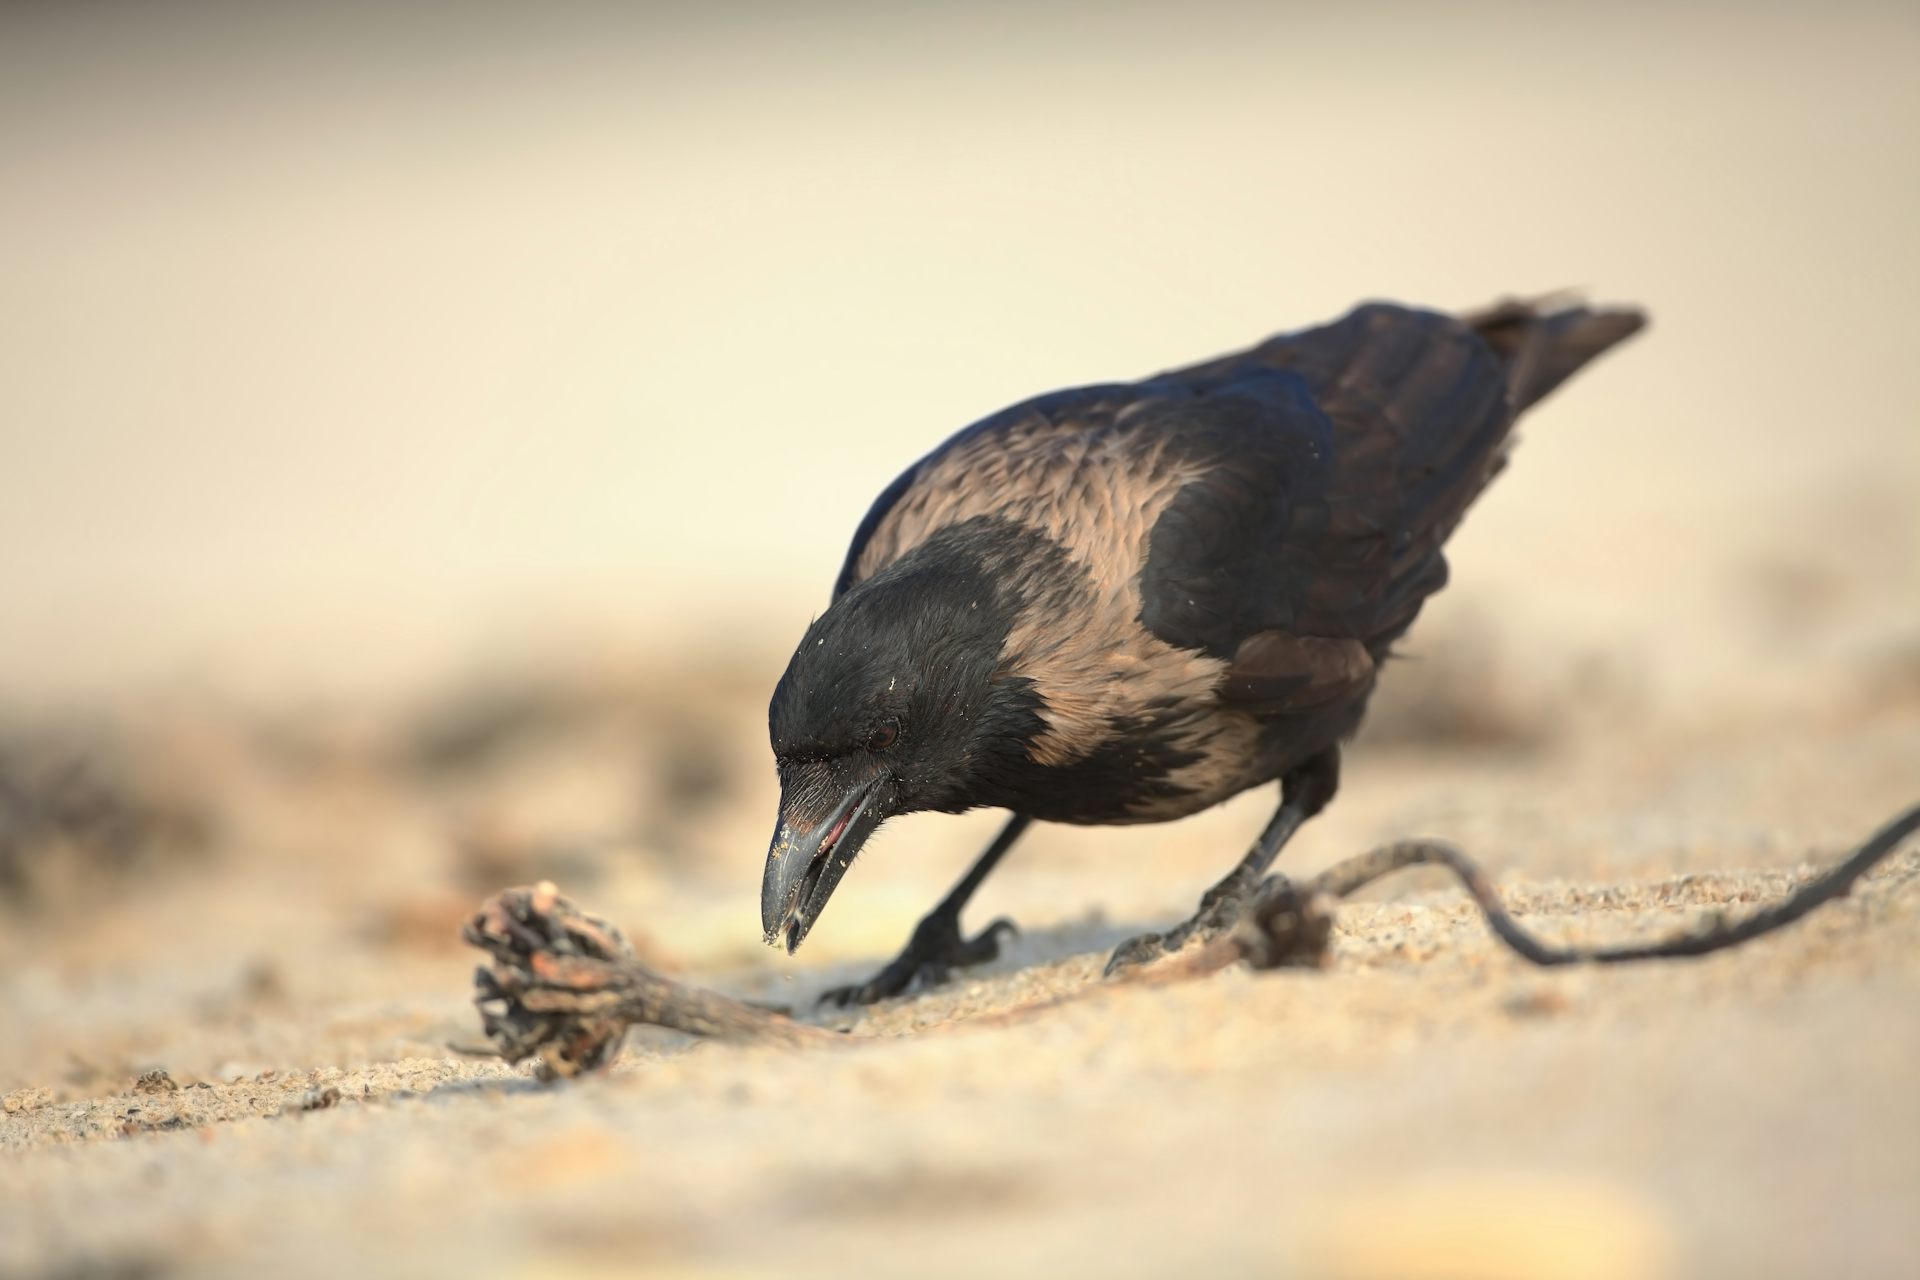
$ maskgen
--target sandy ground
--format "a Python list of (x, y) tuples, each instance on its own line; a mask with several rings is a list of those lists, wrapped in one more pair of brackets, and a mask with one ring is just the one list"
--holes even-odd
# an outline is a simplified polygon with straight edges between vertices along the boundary
[[(1259, 797), (1158, 833), (1040, 831), (982, 898), (1028, 926), (1012, 952), (944, 989), (829, 1022), (858, 1038), (846, 1051), (778, 1052), (638, 1034), (609, 1076), (556, 1087), (445, 1047), (479, 1039), (454, 925), (484, 884), (572, 871), (577, 896), (624, 921), (666, 966), (732, 991), (796, 1003), (886, 957), (989, 819), (903, 823), (929, 850), (914, 859), (891, 831), (793, 962), (754, 943), (751, 814), (725, 872), (633, 848), (559, 854), (502, 837), (477, 849), (421, 833), (469, 816), (455, 782), (392, 765), (364, 728), (342, 730), (332, 759), (221, 767), (240, 805), (209, 849), (84, 890), (41, 881), (42, 912), (9, 930), (1, 992), (11, 1031), (0, 1051), (0, 1271), (9, 1274), (590, 1274), (644, 1263), (672, 1274), (842, 1273), (852, 1257), (877, 1274), (1260, 1272), (1342, 1275), (1898, 1275), (1920, 1255), (1920, 1112), (1911, 1067), (1920, 1051), (1920, 849), (1899, 854), (1858, 892), (1783, 935), (1704, 961), (1605, 971), (1531, 971), (1495, 947), (1457, 891), (1413, 874), (1345, 908), (1330, 971), (1222, 975), (1171, 989), (1109, 991), (1005, 1025), (970, 1026), (982, 1016), (1094, 985), (1105, 949), (1140, 926), (1167, 921), (1258, 823)], [(1556, 937), (1635, 938), (1771, 899), (1914, 797), (1920, 702), (1894, 697), (1837, 718), (1538, 741), (1526, 724), (1436, 721), (1417, 673), (1356, 753), (1347, 793), (1291, 857), (1303, 869), (1395, 833), (1446, 833), (1484, 857), (1529, 925)], [(635, 738), (574, 725), (483, 766), (565, 810)], [(718, 687), (673, 695), (712, 698), (749, 734), (755, 707)]]

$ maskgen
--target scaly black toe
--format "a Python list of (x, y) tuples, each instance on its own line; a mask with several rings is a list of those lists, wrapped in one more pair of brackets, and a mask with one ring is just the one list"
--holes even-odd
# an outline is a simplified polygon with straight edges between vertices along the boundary
[(957, 916), (939, 912), (922, 919), (903, 952), (865, 983), (832, 988), (822, 993), (818, 1002), (843, 1007), (870, 1004), (915, 990), (940, 985), (955, 969), (991, 961), (1000, 955), (1000, 936), (1018, 937), (1018, 928), (1009, 918), (998, 918), (971, 939), (960, 936)]

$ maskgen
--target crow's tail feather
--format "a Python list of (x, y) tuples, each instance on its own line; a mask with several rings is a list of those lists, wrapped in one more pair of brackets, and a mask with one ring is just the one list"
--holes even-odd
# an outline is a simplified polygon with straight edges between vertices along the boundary
[(1564, 292), (1530, 300), (1507, 300), (1462, 317), (1505, 361), (1509, 370), (1510, 397), (1516, 413), (1535, 404), (1586, 364), (1646, 326), (1646, 313), (1631, 307), (1588, 308)]

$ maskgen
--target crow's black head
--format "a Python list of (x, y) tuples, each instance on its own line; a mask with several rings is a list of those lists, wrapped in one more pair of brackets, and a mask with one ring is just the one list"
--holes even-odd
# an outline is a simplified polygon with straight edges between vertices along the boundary
[(763, 881), (762, 918), (768, 940), (796, 949), (865, 840), (888, 816), (921, 810), (962, 811), (980, 803), (980, 781), (1025, 759), (1028, 741), (1044, 727), (1028, 682), (1002, 667), (1002, 648), (1019, 609), (1004, 576), (991, 571), (980, 542), (995, 537), (995, 529), (955, 527), (844, 594), (812, 625), (800, 643), (770, 702), (770, 732), (782, 789), (779, 818)]

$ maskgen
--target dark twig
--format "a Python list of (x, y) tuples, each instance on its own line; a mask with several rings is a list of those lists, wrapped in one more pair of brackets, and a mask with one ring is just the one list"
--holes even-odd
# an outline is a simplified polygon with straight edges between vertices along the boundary
[[(493, 962), (475, 971), (476, 996), (492, 1052), (512, 1062), (538, 1056), (543, 1077), (569, 1076), (611, 1063), (628, 1026), (639, 1023), (664, 1026), (696, 1035), (801, 1046), (852, 1044), (859, 1040), (797, 1022), (778, 1012), (664, 978), (636, 960), (624, 936), (611, 924), (578, 910), (549, 883), (503, 891), (488, 900), (462, 931), (465, 941), (488, 952)], [(1161, 985), (1191, 980), (1244, 961), (1255, 968), (1326, 965), (1336, 903), (1377, 879), (1413, 865), (1442, 866), (1458, 877), (1498, 938), (1522, 958), (1543, 966), (1699, 956), (1740, 944), (1787, 925), (1846, 892), (1863, 875), (1920, 828), (1920, 805), (1892, 820), (1842, 863), (1747, 918), (1649, 943), (1610, 947), (1557, 946), (1541, 942), (1514, 921), (1482, 870), (1452, 844), (1422, 840), (1399, 842), (1346, 860), (1302, 883), (1269, 876), (1233, 928), (1207, 943), (1107, 983), (974, 1021), (999, 1026), (1120, 985)]]
[(1700, 956), (1749, 941), (1798, 920), (1826, 902), (1845, 896), (1857, 880), (1920, 829), (1920, 806), (1915, 806), (1886, 824), (1844, 861), (1800, 887), (1787, 897), (1735, 923), (1721, 923), (1654, 942), (1607, 947), (1558, 946), (1542, 942), (1522, 928), (1505, 909), (1485, 873), (1455, 846), (1439, 841), (1418, 840), (1395, 843), (1339, 863), (1308, 882), (1305, 890), (1343, 899), (1369, 883), (1395, 871), (1417, 865), (1436, 865), (1453, 872), (1482, 912), (1495, 935), (1519, 956), (1537, 965), (1598, 964)]

